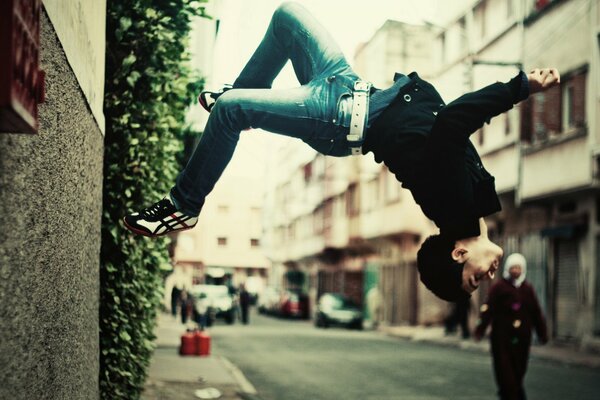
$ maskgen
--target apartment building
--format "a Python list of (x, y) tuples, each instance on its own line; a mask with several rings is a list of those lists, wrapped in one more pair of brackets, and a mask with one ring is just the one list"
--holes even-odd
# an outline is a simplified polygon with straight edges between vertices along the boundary
[[(554, 339), (594, 345), (600, 332), (599, 221), (600, 201), (598, 179), (599, 168), (598, 153), (600, 133), (598, 122), (598, 51), (599, 15), (598, 2), (594, 0), (531, 1), (485, 0), (475, 2), (438, 34), (436, 42), (439, 69), (433, 81), (443, 95), (448, 95), (448, 101), (464, 92), (498, 81), (507, 81), (521, 68), (527, 71), (533, 68), (550, 66), (558, 68), (561, 73), (561, 86), (535, 95), (508, 112), (495, 118), (471, 137), (478, 149), (487, 168), (496, 178), (496, 185), (502, 201), (503, 211), (489, 219), (492, 235), (504, 245), (505, 253), (519, 251), (528, 258), (528, 278), (535, 287), (548, 320)], [(486, 291), (484, 287), (476, 301), (483, 301)]]

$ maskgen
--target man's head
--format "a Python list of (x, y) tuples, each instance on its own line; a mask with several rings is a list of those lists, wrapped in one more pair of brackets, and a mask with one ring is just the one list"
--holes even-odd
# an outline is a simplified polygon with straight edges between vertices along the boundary
[(487, 227), (482, 219), (480, 225), (481, 234), (479, 236), (456, 240), (440, 235), (435, 235), (428, 238), (423, 244), (417, 255), (417, 262), (421, 281), (437, 296), (448, 301), (456, 301), (468, 296), (479, 287), (480, 282), (487, 279), (493, 279), (503, 253), (501, 248), (489, 240), (487, 233)]

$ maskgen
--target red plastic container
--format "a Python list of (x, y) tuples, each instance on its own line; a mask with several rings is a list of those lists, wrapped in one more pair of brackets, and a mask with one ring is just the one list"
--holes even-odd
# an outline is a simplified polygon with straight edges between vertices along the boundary
[(196, 344), (197, 348), (197, 355), (202, 356), (210, 356), (210, 345), (211, 339), (209, 334), (203, 331), (197, 331), (195, 335)]
[(181, 344), (179, 353), (183, 356), (190, 355), (197, 355), (198, 353), (197, 339), (196, 338), (195, 332), (185, 332), (181, 337)]

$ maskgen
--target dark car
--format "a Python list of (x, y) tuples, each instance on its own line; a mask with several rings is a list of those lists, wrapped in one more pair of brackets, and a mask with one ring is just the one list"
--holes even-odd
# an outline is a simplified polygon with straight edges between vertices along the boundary
[(363, 314), (359, 306), (350, 299), (340, 294), (330, 293), (326, 293), (321, 296), (318, 303), (315, 319), (315, 325), (318, 327), (328, 327), (334, 325), (343, 326), (354, 329), (363, 329)]
[(301, 318), (305, 319), (308, 318), (308, 296), (300, 291), (288, 290), (284, 290), (281, 294), (279, 306), (279, 315), (283, 317), (294, 318)]

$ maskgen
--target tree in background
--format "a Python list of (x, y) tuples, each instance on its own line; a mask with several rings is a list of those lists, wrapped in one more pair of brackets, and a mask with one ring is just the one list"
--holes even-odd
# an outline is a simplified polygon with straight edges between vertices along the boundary
[(183, 140), (187, 133), (184, 120), (187, 107), (201, 89), (202, 81), (190, 68), (187, 47), (191, 19), (197, 15), (204, 16), (203, 0), (109, 0), (107, 14), (107, 50), (105, 100), (106, 132), (105, 145), (102, 229), (100, 309), (100, 392), (103, 399), (139, 399), (152, 355), (156, 312), (161, 299), (162, 269), (170, 269), (168, 254), (169, 238), (153, 240), (129, 233), (120, 223), (125, 212), (137, 206), (155, 201), (166, 194), (180, 169)]

